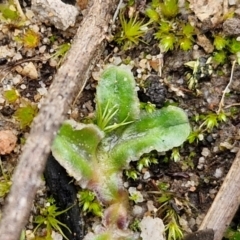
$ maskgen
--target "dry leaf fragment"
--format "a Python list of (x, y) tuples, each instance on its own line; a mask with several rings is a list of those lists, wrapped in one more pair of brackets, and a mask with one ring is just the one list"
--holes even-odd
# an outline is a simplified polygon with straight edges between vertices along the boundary
[(212, 53), (214, 49), (214, 47), (208, 38), (203, 34), (198, 34), (197, 37), (197, 44), (202, 47), (205, 51), (207, 53)]
[(77, 0), (77, 3), (81, 10), (83, 10), (87, 8), (88, 0)]

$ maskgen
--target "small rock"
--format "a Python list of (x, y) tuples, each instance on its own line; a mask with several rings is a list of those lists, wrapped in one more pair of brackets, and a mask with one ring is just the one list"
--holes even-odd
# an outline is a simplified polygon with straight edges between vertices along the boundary
[(195, 192), (196, 191), (196, 187), (193, 186), (189, 188), (190, 193), (191, 192)]
[(134, 216), (135, 217), (141, 217), (143, 215), (144, 211), (144, 210), (141, 206), (135, 205), (134, 206), (132, 212), (132, 213)]
[(162, 219), (158, 218), (153, 218), (149, 216), (146, 217), (144, 217), (140, 223), (141, 233), (140, 237), (141, 236), (143, 240), (165, 240), (164, 231), (165, 233), (165, 227), (163, 223)]
[(204, 157), (200, 157), (198, 161), (197, 169), (202, 170), (204, 168), (205, 158)]
[(146, 171), (144, 174), (143, 179), (145, 180), (150, 178), (151, 176), (149, 171)]
[(144, 97), (148, 99), (145, 100), (152, 102), (150, 103), (154, 103), (157, 107), (162, 107), (165, 101), (167, 91), (165, 87), (160, 81), (160, 77), (156, 75), (152, 75), (148, 77), (145, 82), (146, 87), (145, 94), (146, 96)]
[(205, 158), (204, 157), (200, 157), (199, 160), (198, 164), (199, 163), (200, 164), (204, 164), (205, 162)]
[(1, 58), (8, 57), (12, 57), (16, 54), (13, 48), (9, 48), (8, 46), (0, 46), (0, 56)]
[(149, 200), (148, 202), (147, 200), (147, 205), (146, 203), (148, 211), (150, 212), (154, 212), (154, 214), (157, 210), (157, 208), (153, 205), (153, 201)]
[(218, 168), (215, 170), (214, 177), (219, 178), (221, 178), (223, 175), (223, 169), (222, 168)]
[(233, 145), (228, 142), (223, 142), (221, 143), (220, 144), (220, 148), (225, 149), (226, 149), (230, 150), (235, 146)]
[(47, 47), (45, 46), (47, 45), (42, 45), (39, 49), (39, 53), (44, 53), (45, 52)]
[(236, 5), (236, 0), (228, 0), (228, 4), (231, 5), (229, 6)]
[(0, 133), (0, 155), (3, 155), (11, 153), (14, 149), (16, 145), (17, 139), (16, 135), (10, 130), (1, 130)]
[(62, 240), (63, 238), (63, 236), (61, 234), (54, 231), (53, 230), (51, 236), (53, 240)]
[(0, 96), (0, 104), (4, 104), (5, 100), (4, 98)]
[(27, 76), (32, 79), (37, 79), (38, 77), (38, 73), (36, 68), (32, 62), (30, 62), (25, 66), (24, 66), (22, 71), (21, 74), (25, 76)]
[(209, 156), (210, 152), (211, 151), (207, 148), (203, 148), (201, 154), (201, 155), (205, 157)]
[(240, 34), (240, 19), (238, 18), (230, 18), (226, 20), (223, 24), (223, 31), (226, 36), (236, 36)]
[(14, 76), (12, 80), (14, 85), (17, 85), (21, 83), (22, 81), (22, 76), (18, 74), (15, 76)]
[(75, 23), (76, 18), (79, 13), (78, 9), (75, 6), (68, 4), (63, 3), (61, 0), (32, 0), (32, 10), (36, 15), (39, 19), (40, 21), (54, 25), (57, 29), (65, 30), (69, 27), (74, 25)]

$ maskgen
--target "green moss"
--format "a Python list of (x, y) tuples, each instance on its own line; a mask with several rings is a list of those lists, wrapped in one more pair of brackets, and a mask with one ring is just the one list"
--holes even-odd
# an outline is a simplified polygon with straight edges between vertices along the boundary
[(17, 10), (11, 1), (10, 0), (8, 4), (0, 4), (0, 13), (1, 13), (3, 18), (7, 20), (16, 21), (20, 18), (18, 17), (20, 17), (18, 12), (17, 11)]
[(138, 16), (133, 17), (128, 20), (125, 17), (123, 12), (121, 12), (119, 16), (121, 25), (121, 32), (116, 35), (115, 40), (119, 45), (123, 45), (123, 49), (126, 50), (133, 47), (133, 46), (138, 44), (141, 39), (146, 32), (148, 23), (146, 24), (144, 24), (144, 20), (140, 21), (137, 20)]
[(101, 206), (99, 201), (98, 201), (94, 192), (87, 190), (82, 190), (78, 192), (77, 196), (79, 201), (79, 205), (81, 206), (84, 213), (91, 213), (95, 215), (95, 216), (102, 217), (103, 215), (103, 211), (102, 206)]
[(227, 41), (225, 37), (220, 35), (216, 35), (215, 34), (214, 39), (213, 45), (215, 46), (216, 50), (223, 50), (226, 46), (228, 42)]
[(159, 4), (161, 13), (163, 16), (169, 19), (170, 18), (172, 18), (176, 17), (179, 12), (178, 4), (178, 0), (164, 0), (163, 3), (161, 3)]
[(19, 123), (21, 128), (23, 129), (30, 125), (32, 123), (33, 119), (37, 113), (37, 106), (34, 105), (30, 103), (25, 103), (25, 106), (18, 108), (16, 112), (15, 111), (14, 116)]
[(69, 232), (71, 232), (69, 228), (64, 224), (60, 222), (60, 221), (56, 219), (57, 217), (58, 216), (68, 211), (72, 206), (62, 211), (58, 211), (58, 209), (53, 198), (49, 198), (48, 201), (49, 204), (45, 207), (41, 208), (39, 208), (40, 214), (35, 217), (34, 222), (38, 224), (34, 230), (35, 233), (39, 227), (44, 226), (46, 227), (46, 231), (47, 235), (45, 239), (48, 240), (52, 240), (51, 234), (53, 229), (57, 231), (66, 239), (68, 239), (64, 234), (61, 228), (62, 227), (66, 228)]
[(6, 100), (10, 103), (12, 103), (16, 102), (19, 97), (19, 95), (17, 91), (18, 90), (12, 89), (10, 90), (8, 90), (4, 91), (3, 95)]
[(10, 173), (6, 173), (3, 168), (1, 159), (0, 162), (0, 167), (2, 175), (0, 178), (0, 197), (3, 198), (7, 195), (10, 190), (10, 188), (12, 184), (11, 178), (11, 174)]

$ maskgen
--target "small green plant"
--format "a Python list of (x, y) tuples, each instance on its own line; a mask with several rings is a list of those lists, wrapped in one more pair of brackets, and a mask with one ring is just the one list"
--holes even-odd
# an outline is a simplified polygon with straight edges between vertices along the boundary
[(11, 174), (7, 173), (5, 173), (3, 168), (1, 158), (0, 160), (0, 167), (2, 175), (0, 178), (0, 197), (3, 198), (7, 195), (10, 190), (10, 188), (12, 184), (11, 178)]
[(240, 63), (240, 40), (239, 42), (236, 38), (230, 37), (226, 37), (222, 35), (218, 34), (219, 35), (214, 35), (214, 39), (213, 44), (215, 48), (215, 50), (213, 54), (213, 59), (216, 64), (225, 64), (229, 58), (230, 55), (234, 55), (238, 63)]
[(171, 155), (171, 159), (176, 162), (180, 160), (180, 157), (179, 148), (173, 148), (172, 151)]
[(142, 102), (140, 104), (140, 109), (142, 109), (149, 113), (153, 113), (156, 109), (156, 105), (149, 102), (146, 103)]
[(232, 53), (236, 53), (240, 52), (240, 41), (236, 40), (238, 39), (233, 38), (229, 40), (229, 42), (228, 47), (230, 52)]
[(166, 229), (165, 229), (167, 233), (167, 240), (179, 240), (183, 238), (183, 229), (182, 231), (181, 227), (178, 222), (179, 220), (178, 221), (179, 216), (178, 215), (174, 209), (169, 209), (168, 211), (167, 209), (166, 215), (164, 221), (165, 221), (169, 222), (166, 225)]
[(186, 51), (191, 49), (194, 42), (193, 34), (195, 36), (195, 32), (194, 27), (187, 23), (186, 24), (180, 21), (177, 25), (175, 21), (171, 21), (161, 20), (159, 28), (156, 32), (155, 34), (155, 38), (160, 41), (160, 47), (164, 53), (165, 52), (166, 52), (173, 49), (178, 47), (183, 50)]
[(17, 90), (13, 89), (9, 90), (4, 91), (3, 95), (6, 100), (10, 103), (12, 103), (16, 102), (19, 97), (19, 92), (18, 94)]
[(61, 228), (62, 227), (63, 227), (69, 230), (69, 232), (71, 232), (69, 228), (64, 224), (60, 222), (60, 221), (56, 219), (57, 217), (58, 216), (68, 211), (72, 206), (62, 211), (58, 211), (58, 209), (53, 198), (49, 198), (48, 201), (47, 205), (44, 207), (39, 209), (40, 213), (40, 215), (36, 216), (34, 220), (35, 223), (37, 223), (37, 225), (35, 229), (34, 228), (34, 233), (36, 232), (39, 227), (44, 226), (46, 227), (46, 234), (47, 234), (45, 239), (48, 240), (53, 240), (51, 236), (52, 232), (52, 230), (58, 231), (65, 239), (68, 239), (64, 234)]
[(94, 192), (87, 190), (82, 190), (78, 192), (77, 196), (79, 201), (79, 205), (82, 207), (83, 211), (83, 212), (87, 213), (91, 213), (97, 216), (101, 217), (103, 212), (102, 207), (99, 202), (96, 198)]
[(227, 58), (227, 54), (226, 51), (217, 51), (219, 52), (214, 52), (213, 55), (213, 61), (218, 64), (223, 64), (225, 63)]
[(213, 71), (211, 63), (212, 59), (211, 57), (207, 59), (202, 57), (201, 57), (195, 61), (191, 61), (184, 64), (184, 65), (192, 70), (192, 72), (187, 72), (186, 74), (186, 78), (188, 82), (188, 88), (191, 89), (195, 89), (197, 86), (200, 79), (208, 77), (213, 73)]
[[(94, 239), (115, 239), (115, 234), (116, 230), (121, 232), (128, 227), (128, 214), (129, 196), (123, 185), (122, 174), (123, 170), (129, 168), (130, 161), (136, 161), (145, 153), (149, 153), (155, 150), (160, 152), (169, 150), (182, 144), (186, 139), (190, 132), (190, 128), (187, 117), (184, 111), (178, 107), (170, 106), (155, 111), (151, 113), (144, 113), (140, 111), (140, 103), (137, 96), (135, 80), (132, 73), (125, 67), (121, 67), (111, 66), (103, 72), (97, 88), (96, 99), (96, 105), (95, 124), (88, 124), (78, 123), (72, 120), (66, 121), (60, 129), (52, 145), (52, 152), (54, 156), (61, 165), (66, 168), (69, 174), (75, 178), (82, 187), (94, 192), (101, 204), (106, 207), (103, 213), (103, 223), (105, 231), (101, 234), (96, 234)], [(149, 158), (144, 159), (142, 165), (147, 165), (157, 160)], [(129, 229), (129, 232), (125, 239), (131, 238), (133, 233)]]
[[(181, 240), (183, 237), (183, 231), (179, 223), (179, 211), (177, 206), (175, 203), (175, 199), (177, 199), (177, 197), (173, 193), (169, 191), (170, 185), (167, 183), (163, 182), (159, 184), (159, 191), (148, 192), (156, 195), (160, 195), (157, 200), (159, 202), (160, 206), (157, 211), (158, 215), (162, 218), (165, 224), (165, 229), (167, 237), (167, 240)], [(182, 202), (183, 206), (189, 207), (185, 200)], [(179, 198), (178, 201), (180, 201)]]
[(194, 169), (195, 165), (194, 164), (194, 160), (193, 162), (195, 155), (196, 157), (196, 153), (194, 152), (190, 152), (190, 154), (183, 159), (185, 160), (180, 162), (181, 166), (181, 168), (184, 172), (185, 171), (188, 169)]
[(7, 2), (5, 3), (0, 3), (0, 19), (2, 23), (6, 25), (9, 30), (11, 31), (14, 29), (19, 29), (25, 25), (26, 21), (26, 17), (23, 12), (20, 5), (18, 0), (9, 0), (4, 2)]
[(13, 21), (17, 21), (20, 17), (20, 16), (18, 12), (13, 3), (13, 1), (9, 1), (9, 3), (7, 4), (0, 4), (0, 12), (3, 18), (7, 20)]
[(134, 187), (130, 187), (128, 190), (130, 195), (129, 197), (129, 201), (130, 200), (136, 203), (139, 203), (144, 201), (143, 196), (140, 191), (139, 191)]
[(58, 60), (58, 66), (61, 65), (62, 61), (63, 62), (65, 56), (69, 49), (70, 49), (71, 45), (70, 43), (65, 43), (61, 44), (61, 45), (57, 47), (56, 51), (51, 57)]
[(222, 50), (227, 46), (228, 42), (224, 36), (219, 35), (215, 35), (214, 38), (213, 46), (214, 45), (217, 51), (218, 49), (219, 51)]
[(6, 3), (0, 4), (0, 19), (3, 20), (9, 21), (17, 24), (20, 26), (22, 22), (26, 19), (26, 17), (23, 12), (20, 4), (18, 0), (7, 0), (9, 1), (4, 1), (8, 3)]
[(22, 105), (24, 106), (19, 107), (14, 114), (14, 116), (19, 123), (21, 128), (23, 129), (30, 125), (32, 123), (33, 119), (37, 113), (37, 106), (27, 101), (22, 101)]
[(148, 28), (147, 27), (149, 23), (144, 24), (144, 20), (140, 21), (137, 20), (138, 16), (133, 17), (128, 20), (125, 17), (123, 12), (121, 12), (119, 16), (121, 25), (121, 31), (120, 33), (116, 35), (115, 40), (119, 45), (123, 45), (123, 50), (126, 50), (133, 47), (135, 45), (137, 45), (146, 32)]
[(224, 238), (231, 240), (239, 240), (240, 238), (240, 232), (239, 227), (235, 230), (229, 227), (224, 235)]
[(39, 45), (40, 41), (40, 34), (31, 29), (27, 29), (24, 33), (20, 35), (15, 37), (15, 41), (19, 42), (19, 43), (23, 44), (24, 47), (29, 48), (35, 48)]
[(166, 52), (175, 49), (179, 48), (185, 51), (187, 51), (191, 49), (195, 40), (194, 40), (193, 36), (195, 35), (195, 28), (191, 24), (184, 21), (176, 18), (179, 12), (178, 4), (178, 0), (174, 0), (158, 1), (153, 0), (150, 6), (146, 10), (145, 14), (150, 18), (150, 23), (157, 23), (158, 27), (155, 33), (155, 39), (159, 40), (159, 45), (162, 52)]
[(204, 139), (204, 132), (210, 132), (214, 129), (212, 128), (218, 127), (219, 123), (224, 122), (226, 122), (227, 118), (227, 116), (225, 112), (223, 111), (218, 112), (212, 112), (208, 114), (204, 115), (197, 116), (197, 121), (202, 120), (203, 122), (198, 127), (193, 129), (193, 130), (188, 137), (189, 144), (190, 143), (201, 141)]
[(138, 178), (139, 172), (134, 169), (128, 169), (126, 170), (125, 171), (125, 175), (126, 175), (128, 179), (136, 180)]
[(139, 232), (140, 230), (140, 220), (138, 219), (133, 219), (135, 220), (131, 223), (130, 228), (131, 230), (135, 232)]
[(162, 4), (161, 2), (159, 5), (161, 13), (164, 17), (168, 18), (172, 18), (176, 17), (179, 12), (178, 4), (178, 0), (164, 0)]
[(153, 155), (155, 154), (148, 153), (150, 154), (145, 154), (142, 156), (141, 157), (137, 162), (137, 167), (138, 171), (140, 171), (144, 168), (148, 168), (151, 164), (157, 164), (158, 162), (157, 158)]

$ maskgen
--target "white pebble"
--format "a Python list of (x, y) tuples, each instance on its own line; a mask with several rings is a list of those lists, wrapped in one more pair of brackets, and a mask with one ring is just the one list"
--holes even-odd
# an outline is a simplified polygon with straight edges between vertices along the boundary
[(17, 74), (15, 77), (14, 76), (12, 80), (14, 85), (18, 85), (22, 80), (22, 79), (21, 75)]
[(25, 84), (21, 84), (20, 87), (22, 90), (26, 89), (26, 85)]
[(38, 74), (37, 70), (35, 66), (32, 62), (29, 62), (28, 64), (24, 66), (22, 71), (21, 73), (22, 75), (30, 77), (32, 79), (36, 79), (38, 78)]
[(143, 179), (145, 180), (149, 178), (151, 177), (149, 176), (151, 176), (149, 171), (146, 171), (144, 174)]
[(132, 212), (132, 214), (136, 217), (141, 217), (142, 216), (144, 212), (143, 208), (137, 205), (134, 205)]
[(44, 53), (46, 50), (46, 45), (42, 45), (39, 49), (39, 53)]
[(223, 169), (222, 168), (218, 168), (215, 170), (214, 177), (219, 178), (221, 178), (223, 175)]
[(140, 223), (141, 233), (142, 240), (163, 240), (165, 239), (164, 235), (165, 229), (162, 219), (158, 218), (153, 218), (149, 216), (145, 217), (144, 217)]
[(198, 163), (200, 164), (204, 164), (205, 162), (205, 158), (204, 157), (200, 157)]
[(207, 148), (203, 148), (201, 154), (202, 156), (206, 157), (210, 155), (210, 150)]

